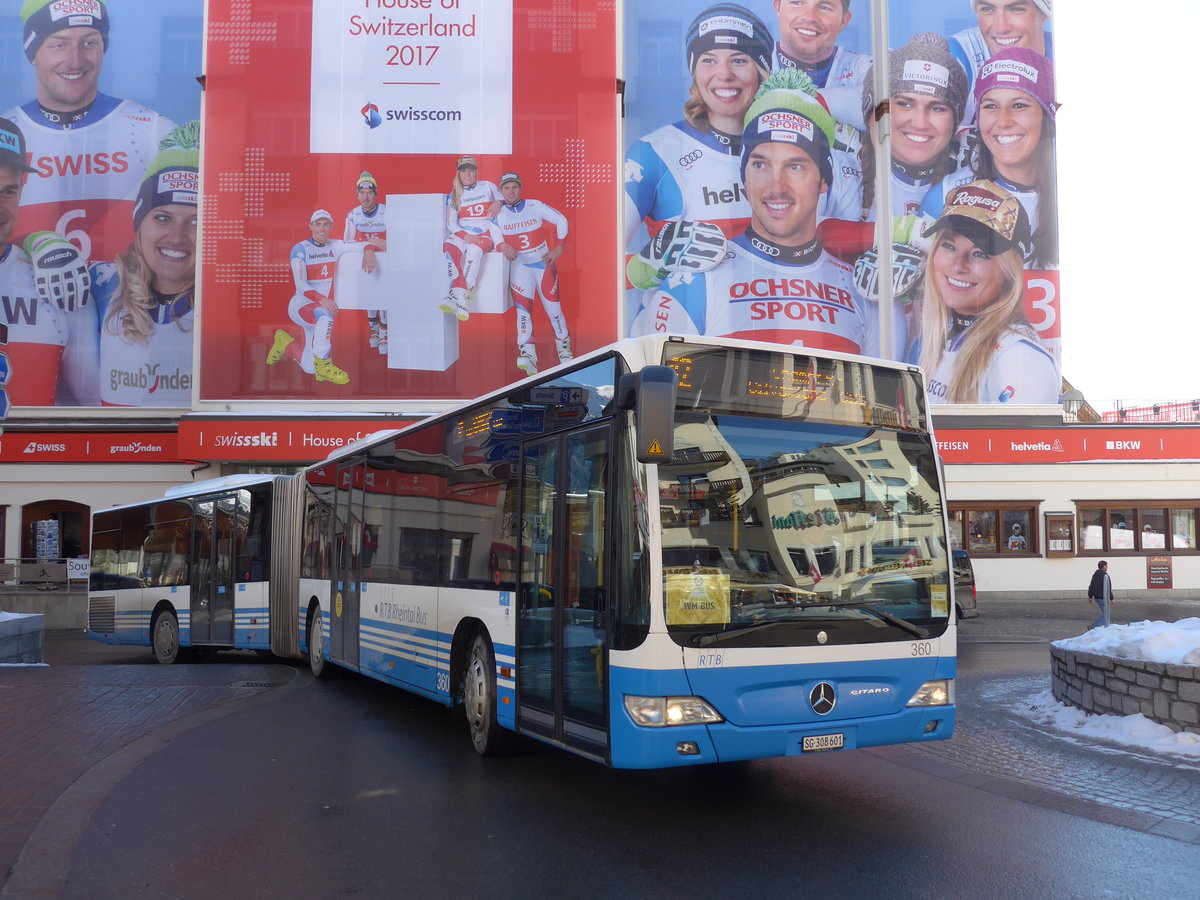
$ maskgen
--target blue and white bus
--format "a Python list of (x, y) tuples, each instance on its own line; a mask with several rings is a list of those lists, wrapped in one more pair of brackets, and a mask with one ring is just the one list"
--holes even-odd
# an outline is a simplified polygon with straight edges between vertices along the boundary
[(160, 663), (174, 663), (181, 655), (195, 658), (218, 649), (244, 649), (297, 655), (296, 586), (298, 527), (302, 482), (293, 476), (236, 475), (172, 488), (161, 499), (100, 510), (93, 515), (87, 636), (111, 644), (150, 645)]
[[(727, 339), (658, 336), (619, 342), (448, 413), (353, 444), (298, 476), (223, 487), (222, 498), (249, 492), (248, 522), (259, 490), (273, 548), (266, 586), (256, 588), (240, 563), (224, 583), (234, 602), (217, 616), (210, 576), (190, 576), (208, 607), (189, 596), (186, 612), (142, 584), (95, 591), (105, 545), (96, 532), (90, 626), (115, 618), (117, 636), (126, 617), (168, 663), (187, 647), (245, 646), (241, 623), (268, 615), (274, 653), (304, 653), (318, 677), (341, 666), (466, 711), (471, 739), (480, 753), (498, 753), (522, 733), (618, 768), (646, 768), (781, 756), (947, 738), (953, 734), (956, 620), (942, 483), (919, 369), (846, 355)], [(191, 503), (222, 509), (209, 488), (190, 487)], [(120, 598), (141, 591), (137, 610)], [(212, 631), (216, 620), (232, 622), (232, 631)]]

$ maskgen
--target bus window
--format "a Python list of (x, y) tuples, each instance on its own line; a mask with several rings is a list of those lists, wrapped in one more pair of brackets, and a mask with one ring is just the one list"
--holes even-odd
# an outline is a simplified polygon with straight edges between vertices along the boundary
[(116, 574), (121, 578), (135, 580), (140, 585), (144, 585), (146, 576), (145, 565), (143, 558), (143, 549), (149, 529), (149, 510), (144, 507), (123, 510)]
[(95, 591), (112, 590), (120, 586), (119, 581), (119, 566), (122, 511), (96, 513), (94, 517), (91, 547), (89, 590)]
[(185, 583), (187, 575), (188, 534), (190, 529), (191, 508), (188, 503), (176, 501), (162, 501), (151, 506), (149, 531), (143, 549), (146, 586), (178, 585)]

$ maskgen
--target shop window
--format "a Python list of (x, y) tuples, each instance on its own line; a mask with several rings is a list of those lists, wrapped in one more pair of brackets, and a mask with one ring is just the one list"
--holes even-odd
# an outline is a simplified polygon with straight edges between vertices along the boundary
[(992, 510), (970, 510), (967, 515), (968, 537), (968, 549), (973, 553), (997, 552), (996, 527), (996, 512)]
[(1024, 552), (1030, 550), (1029, 537), (1032, 532), (1031, 525), (1032, 511), (1028, 509), (1004, 510), (1002, 514), (1004, 525), (1002, 533), (1002, 551)]
[(1079, 514), (1079, 532), (1084, 550), (1090, 550), (1103, 551), (1106, 546), (1104, 535), (1106, 516), (1104, 509), (1080, 509)]
[(1021, 502), (952, 504), (949, 513), (952, 546), (967, 549), (973, 556), (988, 556), (1033, 555), (1039, 552), (1037, 503), (1031, 500)]
[(1045, 518), (1045, 526), (1047, 538), (1046, 556), (1051, 557), (1059, 557), (1074, 556), (1076, 552), (1075, 525), (1074, 516), (1070, 513), (1046, 513)]
[(949, 525), (950, 541), (952, 549), (964, 549), (966, 546), (965, 535), (965, 524), (966, 514), (964, 510), (960, 509), (953, 509), (948, 513)]
[(1196, 548), (1196, 511), (1191, 509), (1171, 510), (1172, 530), (1172, 546), (1178, 550), (1187, 550)]
[(1141, 510), (1139, 538), (1144, 550), (1161, 550), (1166, 549), (1166, 510)]
[(1114, 550), (1135, 550), (1136, 519), (1133, 508), (1116, 508), (1110, 510), (1108, 515), (1109, 521), (1108, 535), (1110, 548)]
[(1132, 553), (1195, 552), (1197, 510), (1200, 506), (1200, 501), (1186, 501), (1152, 506), (1134, 506), (1127, 503), (1081, 502), (1076, 505), (1080, 548), (1081, 553)]

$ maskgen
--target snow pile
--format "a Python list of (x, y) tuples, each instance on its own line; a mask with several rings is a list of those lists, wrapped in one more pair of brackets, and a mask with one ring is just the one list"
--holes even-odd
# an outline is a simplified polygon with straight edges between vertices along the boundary
[(1147, 620), (1126, 625), (1112, 625), (1091, 630), (1077, 637), (1055, 641), (1054, 646), (1067, 650), (1090, 653), (1109, 657), (1179, 665), (1200, 666), (1200, 617), (1191, 617), (1171, 623)]
[[(1120, 716), (1091, 714), (1056, 699), (1051, 690), (1047, 689), (1034, 695), (1020, 712), (1036, 722), (1073, 735), (1101, 739), (1163, 753), (1181, 756), (1200, 761), (1200, 735), (1189, 732), (1176, 732), (1139, 714)], [(1185, 621), (1200, 622), (1200, 618)]]

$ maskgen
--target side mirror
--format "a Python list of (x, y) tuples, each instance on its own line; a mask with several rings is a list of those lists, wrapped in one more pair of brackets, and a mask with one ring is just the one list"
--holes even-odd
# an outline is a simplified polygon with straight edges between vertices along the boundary
[(666, 366), (648, 366), (639, 372), (622, 376), (619, 386), (619, 408), (635, 410), (637, 461), (644, 463), (670, 463), (673, 455), (674, 417), (678, 376), (673, 368)]

